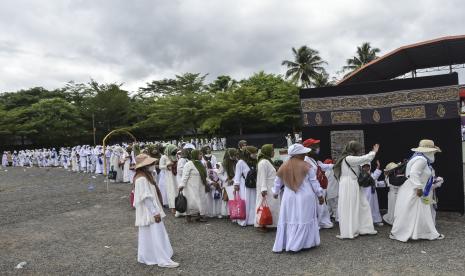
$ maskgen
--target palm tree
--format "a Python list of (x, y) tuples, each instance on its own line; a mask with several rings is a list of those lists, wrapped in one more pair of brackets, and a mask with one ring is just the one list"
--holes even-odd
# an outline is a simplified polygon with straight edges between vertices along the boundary
[(379, 53), (381, 49), (377, 48), (372, 48), (369, 42), (364, 42), (361, 46), (357, 47), (356, 56), (353, 57), (349, 59), (347, 59), (347, 65), (343, 67), (344, 72), (345, 71), (349, 71), (346, 75), (346, 76), (358, 69), (364, 65), (378, 58), (377, 53)]
[(329, 81), (329, 74), (324, 71), (324, 72), (317, 74), (313, 81), (314, 87), (325, 87), (332, 86), (334, 85), (332, 81)]
[(287, 66), (288, 69), (285, 76), (286, 78), (290, 77), (292, 81), (297, 84), (299, 81), (302, 87), (310, 87), (314, 85), (314, 81), (318, 74), (320, 74), (325, 71), (323, 65), (327, 63), (319, 56), (319, 52), (304, 45), (296, 50), (293, 46), (292, 50), (294, 57), (294, 61), (285, 60), (281, 62), (283, 66)]

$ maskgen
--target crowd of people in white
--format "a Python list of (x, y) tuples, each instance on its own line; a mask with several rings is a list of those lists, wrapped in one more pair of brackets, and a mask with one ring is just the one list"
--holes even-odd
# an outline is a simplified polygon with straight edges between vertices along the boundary
[[(240, 141), (237, 148), (225, 148), (225, 139), (174, 141), (170, 143), (140, 143), (108, 147), (104, 152), (102, 147), (79, 146), (70, 149), (21, 151), (10, 157), (5, 152), (1, 165), (8, 166), (10, 158), (13, 166), (63, 167), (76, 172), (103, 173), (103, 163), (107, 162), (107, 172), (114, 181), (133, 183), (133, 206), (136, 210), (136, 224), (139, 228), (138, 262), (165, 267), (176, 267), (180, 264), (171, 260), (173, 250), (162, 220), (166, 216), (164, 207), (176, 217), (185, 217), (186, 223), (205, 222), (210, 218), (229, 218), (242, 227), (253, 226), (259, 231), (266, 232), (271, 228), (277, 229), (273, 252), (298, 251), (320, 245), (320, 229), (333, 228), (336, 222), (340, 228), (338, 239), (353, 239), (360, 235), (377, 235), (375, 228), (383, 226), (383, 222), (393, 226), (389, 237), (403, 242), (420, 239), (432, 240), (445, 238), (436, 231), (435, 216), (436, 199), (434, 190), (442, 185), (444, 179), (436, 176), (433, 167), (435, 154), (441, 150), (430, 140), (422, 140), (409, 160), (388, 163), (382, 172), (380, 162), (374, 161), (380, 145), (374, 145), (369, 154), (364, 154), (360, 143), (353, 141), (347, 144), (338, 160), (319, 160), (320, 140), (312, 139), (289, 145), (287, 153), (276, 157), (274, 146), (270, 144), (263, 145), (260, 149), (247, 145), (247, 141)], [(389, 186), (388, 203), (388, 212), (381, 217), (376, 187)], [(181, 198), (187, 200), (185, 210), (180, 211), (177, 200)], [(220, 160), (211, 152), (224, 149), (224, 158)], [(377, 165), (374, 171), (371, 167), (373, 161)], [(242, 216), (236, 217), (238, 211)]]

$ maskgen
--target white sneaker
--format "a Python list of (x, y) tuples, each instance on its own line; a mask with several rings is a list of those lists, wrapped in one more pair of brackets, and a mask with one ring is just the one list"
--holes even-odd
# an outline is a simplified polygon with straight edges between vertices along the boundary
[(375, 223), (375, 226), (381, 227), (384, 226), (384, 223), (380, 222), (379, 223)]
[(179, 263), (172, 261), (171, 263), (165, 264), (160, 264), (157, 266), (164, 268), (175, 268), (179, 267)]
[(441, 233), (437, 239), (438, 240), (443, 240), (445, 237), (446, 236), (442, 234)]

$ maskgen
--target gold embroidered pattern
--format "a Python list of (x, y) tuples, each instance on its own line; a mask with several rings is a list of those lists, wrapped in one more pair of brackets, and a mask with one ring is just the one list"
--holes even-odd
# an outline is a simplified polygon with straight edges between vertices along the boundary
[(379, 123), (381, 118), (379, 113), (376, 109), (373, 113), (373, 117), (372, 115), (374, 121), (378, 123), (378, 121)]
[(440, 104), (439, 104), (437, 109), (437, 113), (439, 117), (443, 118), (445, 116), (446, 112), (444, 105)]
[(369, 109), (419, 104), (444, 102), (451, 101), (459, 101), (459, 93), (458, 86), (448, 86), (446, 87), (440, 87), (425, 89), (407, 90), (384, 93), (352, 96), (327, 97), (323, 98), (302, 99), (301, 103), (303, 113), (310, 112), (336, 111), (338, 110)]
[(403, 120), (416, 119), (422, 119), (426, 118), (426, 115), (425, 106), (411, 106), (407, 107), (400, 107), (392, 108), (391, 110), (392, 120), (395, 121)]
[(331, 118), (332, 124), (360, 124), (361, 122), (361, 112), (359, 111), (344, 111), (340, 112), (331, 112)]

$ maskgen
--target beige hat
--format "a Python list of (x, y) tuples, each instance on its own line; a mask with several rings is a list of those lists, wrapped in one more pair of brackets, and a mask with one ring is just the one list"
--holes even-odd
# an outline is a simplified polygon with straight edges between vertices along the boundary
[(387, 164), (384, 170), (384, 172), (390, 171), (398, 167), (401, 163), (395, 164), (397, 163), (391, 162)]
[(136, 169), (154, 164), (157, 160), (158, 159), (153, 158), (146, 154), (140, 154), (135, 157), (136, 161), (135, 169)]
[(441, 152), (441, 150), (439, 147), (435, 146), (434, 141), (425, 139), (423, 140), (421, 140), (418, 147), (416, 148), (411, 149), (412, 151), (425, 153), (434, 152)]

